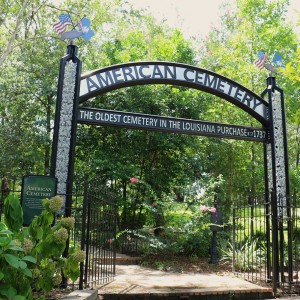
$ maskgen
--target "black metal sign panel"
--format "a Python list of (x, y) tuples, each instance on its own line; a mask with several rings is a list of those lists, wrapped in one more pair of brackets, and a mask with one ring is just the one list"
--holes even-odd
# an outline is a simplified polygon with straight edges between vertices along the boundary
[(197, 120), (167, 117), (152, 115), (133, 113), (108, 110), (84, 108), (79, 108), (78, 113), (78, 122), (87, 124), (104, 125), (114, 126), (139, 129), (163, 131), (175, 133), (189, 134), (203, 136), (218, 137), (247, 140), (258, 141), (262, 142), (267, 140), (268, 138), (267, 130), (262, 128), (256, 128), (244, 126), (240, 126), (208, 122)]
[(250, 114), (264, 125), (268, 126), (268, 103), (262, 98), (243, 86), (225, 77), (211, 71), (184, 64), (167, 62), (137, 62), (135, 63), (121, 64), (93, 71), (83, 75), (82, 74), (80, 88), (80, 96), (79, 100), (81, 104), (88, 99), (105, 92), (125, 87), (147, 84), (171, 84), (188, 87), (208, 92), (227, 100)]

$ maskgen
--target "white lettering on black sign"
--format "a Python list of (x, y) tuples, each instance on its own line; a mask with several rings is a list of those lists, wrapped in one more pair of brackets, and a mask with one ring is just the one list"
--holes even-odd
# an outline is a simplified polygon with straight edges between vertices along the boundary
[(79, 108), (78, 119), (79, 123), (115, 126), (148, 130), (155, 130), (171, 132), (218, 137), (224, 137), (228, 138), (261, 141), (265, 141), (267, 138), (267, 130), (265, 129), (223, 124), (194, 120), (157, 116), (153, 115), (139, 114), (97, 109)]
[(117, 88), (118, 85), (124, 86), (139, 82), (138, 84), (142, 84), (146, 81), (153, 81), (153, 83), (161, 81), (165, 83), (169, 82), (187, 85), (191, 85), (196, 88), (203, 89), (207, 89), (214, 92), (219, 95), (232, 99), (254, 111), (263, 118), (267, 120), (267, 104), (261, 98), (245, 88), (222, 76), (199, 68), (193, 68), (183, 65), (173, 63), (168, 65), (159, 63), (153, 64), (149, 64), (118, 66), (109, 69), (99, 70), (82, 79), (81, 78), (80, 97), (86, 98), (88, 94), (99, 92), (104, 89), (110, 89)]

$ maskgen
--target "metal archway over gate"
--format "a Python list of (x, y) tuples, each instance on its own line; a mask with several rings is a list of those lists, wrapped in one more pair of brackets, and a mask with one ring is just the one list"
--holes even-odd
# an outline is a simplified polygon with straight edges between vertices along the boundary
[[(265, 174), (265, 202), (268, 206), (266, 216), (267, 228), (267, 237), (269, 244), (266, 272), (266, 280), (271, 281), (275, 291), (278, 285), (286, 281), (284, 273), (284, 260), (287, 260), (288, 283), (293, 284), (292, 224), (291, 218), (288, 165), (288, 159), (286, 133), (284, 99), (282, 90), (276, 86), (275, 78), (270, 76), (267, 80), (267, 87), (260, 96), (239, 84), (219, 74), (193, 66), (171, 62), (137, 62), (111, 66), (81, 75), (81, 62), (77, 56), (77, 47), (69, 44), (67, 55), (61, 59), (52, 153), (51, 168), (51, 175), (58, 179), (58, 194), (65, 195), (65, 215), (70, 215), (72, 204), (72, 190), (77, 123), (104, 125), (179, 133), (246, 140), (261, 142), (264, 148)], [(120, 88), (146, 84), (170, 84), (200, 90), (217, 96), (235, 105), (260, 122), (262, 128), (208, 122), (199, 120), (192, 120), (90, 108), (82, 106), (87, 100), (101, 94)], [(288, 245), (288, 250), (284, 249), (284, 244)], [(283, 230), (287, 230), (288, 234), (284, 235)]]

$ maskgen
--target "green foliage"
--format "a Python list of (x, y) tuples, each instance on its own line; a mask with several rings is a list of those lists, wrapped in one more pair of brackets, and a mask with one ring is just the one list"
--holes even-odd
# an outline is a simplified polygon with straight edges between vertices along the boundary
[[(275, 52), (279, 52), (287, 63), (290, 59), (293, 65), (298, 65), (294, 57), (297, 44), (297, 38), (291, 25), (286, 20), (286, 14), (288, 6), (288, 1), (266, 1), (238, 0), (230, 3), (224, 3), (222, 10), (221, 24), (210, 33), (208, 38), (204, 41), (202, 52), (203, 57), (201, 61), (203, 66), (229, 77), (235, 80), (259, 94), (266, 88), (265, 81), (268, 71), (264, 69), (260, 71), (253, 64), (259, 51), (265, 50), (271, 61)], [(234, 141), (208, 141), (206, 149), (210, 158), (212, 171), (223, 175), (227, 183), (227, 194), (232, 198), (235, 194), (239, 195), (263, 190), (263, 154), (261, 145)], [(299, 127), (299, 121), (294, 122), (295, 112), (299, 106), (298, 101), (299, 88), (285, 77), (280, 71), (276, 76), (278, 86), (284, 88), (285, 97), (288, 116), (287, 121), (291, 126), (288, 130), (291, 158), (290, 164), (296, 169), (297, 156), (299, 159), (299, 145), (297, 135)], [(257, 124), (253, 119), (240, 110), (220, 99), (215, 99), (209, 110), (206, 111), (206, 116), (218, 122), (241, 124), (253, 126)], [(295, 73), (291, 69), (291, 78)], [(297, 190), (299, 185), (294, 184)]]
[[(211, 242), (211, 216), (214, 212), (213, 205), (215, 199), (219, 197), (223, 200), (224, 193), (223, 188), (225, 183), (221, 175), (215, 178), (206, 174), (180, 191), (175, 186), (175, 197), (167, 196), (164, 195), (158, 199), (151, 197), (151, 187), (135, 178), (131, 178), (135, 183), (129, 183), (123, 205), (121, 219), (123, 221), (125, 213), (128, 218), (126, 222), (126, 229), (120, 230), (117, 235), (117, 239), (116, 243), (120, 249), (124, 245), (129, 247), (130, 242), (137, 246), (138, 253), (146, 255), (156, 253), (171, 253), (175, 255), (182, 255), (200, 257), (206, 257), (210, 255), (209, 251)], [(184, 199), (179, 202), (176, 195), (183, 193)], [(139, 203), (138, 208), (132, 210), (134, 203)], [(146, 224), (139, 221), (143, 220), (146, 216)], [(143, 210), (142, 218), (137, 217)], [(136, 216), (136, 223), (134, 223), (134, 216)], [(121, 251), (126, 251), (123, 247)]]
[(181, 250), (181, 254), (189, 256), (202, 257), (209, 257), (211, 244), (211, 238), (212, 232), (208, 229), (204, 229), (197, 232), (195, 232), (182, 234), (178, 241), (177, 242), (177, 247)]
[[(70, 223), (63, 219), (57, 220), (54, 226), (50, 226), (53, 224), (53, 213), (60, 210), (62, 203), (62, 199), (56, 196), (49, 200), (44, 200), (45, 209), (40, 216), (36, 216), (29, 227), (29, 233), (32, 239), (34, 246), (32, 250), (33, 255), (37, 258), (37, 267), (38, 271), (35, 280), (35, 286), (37, 290), (49, 291), (53, 288), (58, 276), (63, 272), (64, 276), (74, 281), (79, 277), (79, 261), (74, 259), (72, 255), (65, 259), (61, 258), (61, 256), (65, 249), (66, 245), (66, 241), (68, 238), (68, 232), (70, 229)], [(69, 227), (67, 228), (63, 227), (63, 225)]]
[[(68, 258), (63, 258), (62, 254), (65, 250), (66, 246), (66, 242), (69, 236), (69, 231), (74, 225), (74, 218), (62, 218), (53, 223), (54, 219), (54, 213), (60, 210), (63, 202), (61, 198), (56, 196), (49, 200), (45, 199), (43, 202), (45, 208), (40, 215), (35, 217), (28, 228), (23, 228), (20, 224), (16, 225), (23, 213), (20, 203), (16, 196), (12, 195), (6, 198), (5, 220), (7, 227), (1, 223), (0, 228), (0, 264), (1, 268), (0, 275), (0, 294), (10, 299), (21, 295), (25, 297), (19, 299), (32, 299), (32, 289), (41, 292), (48, 292), (61, 283), (61, 272), (65, 277), (75, 281), (79, 276), (79, 263), (84, 260), (84, 252), (71, 249)], [(16, 212), (20, 213), (18, 220)]]
[(23, 216), (22, 207), (21, 207), (19, 198), (14, 194), (11, 194), (6, 197), (4, 201), (4, 205), (5, 223), (9, 229), (16, 233), (17, 232), (21, 229), (23, 222)]
[[(119, 197), (120, 211), (120, 230), (143, 228), (157, 229), (162, 223), (166, 234), (162, 236), (144, 234), (150, 245), (150, 249), (173, 249), (177, 253), (204, 255), (209, 239), (209, 215), (200, 214), (199, 208), (202, 204), (211, 208), (216, 193), (214, 184), (222, 174), (222, 187), (217, 199), (223, 204), (224, 217), (229, 219), (231, 202), (235, 195), (247, 195), (251, 192), (263, 191), (264, 174), (263, 149), (261, 143), (255, 143), (170, 134), (78, 125), (75, 171), (82, 177), (88, 173), (91, 177), (98, 176), (103, 183), (111, 183), (124, 194)], [(233, 3), (233, 7), (224, 6), (221, 27), (213, 29), (206, 40), (192, 42), (185, 39), (180, 31), (155, 24), (154, 19), (134, 10), (127, 2), (116, 0), (103, 0), (99, 6), (97, 1), (73, 1), (67, 1), (72, 8), (71, 14), (80, 16), (84, 14), (91, 17), (95, 36), (90, 44), (78, 39), (79, 56), (83, 61), (84, 71), (119, 63), (142, 60), (174, 61), (204, 67), (235, 80), (259, 94), (265, 89), (266, 70), (259, 71), (253, 65), (257, 52), (263, 49), (271, 55), (280, 49), (288, 67), (277, 74), (279, 87), (284, 87), (288, 125), (291, 183), (292, 191), (298, 192), (300, 185), (299, 167), (300, 155), (299, 132), (300, 128), (299, 87), (300, 54), (293, 29), (284, 19), (288, 1), (238, 0)], [(28, 1), (19, 2), (3, 1), (0, 33), (1, 65), (4, 71), (0, 77), (0, 141), (0, 173), (5, 174), (9, 172), (16, 176), (31, 172), (46, 174), (49, 170), (52, 127), (56, 95), (59, 59), (66, 53), (66, 44), (53, 34), (51, 26), (57, 18), (59, 10), (47, 5), (47, 1), (36, 0), (28, 5)], [(155, 85), (128, 88), (110, 92), (90, 100), (87, 105), (98, 108), (137, 112), (239, 125), (260, 126), (253, 118), (222, 99), (184, 87)], [(25, 252), (29, 249), (37, 260), (33, 275), (35, 284), (48, 290), (60, 278), (57, 270), (62, 269), (73, 280), (77, 275), (76, 263), (71, 259), (63, 260), (58, 256), (64, 250), (65, 232), (71, 228), (60, 222), (51, 228), (54, 218), (49, 205), (45, 202), (46, 210), (26, 229), (21, 227), (22, 221), (15, 195), (5, 202), (6, 224), (19, 239)], [(130, 185), (127, 179), (134, 176), (140, 179), (139, 186)], [(203, 188), (206, 193), (199, 198), (200, 192)], [(159, 204), (158, 208), (151, 205), (154, 201)], [(64, 4), (59, 9), (66, 10)]]
[(0, 291), (1, 299), (32, 299), (31, 294), (32, 289), (31, 285), (32, 281), (32, 270), (36, 264), (36, 260), (32, 255), (27, 255), (22, 247), (18, 245), (18, 240), (15, 240), (16, 234), (9, 230), (7, 228), (4, 223), (0, 223)]
[(228, 244), (227, 249), (220, 249), (222, 253), (223, 259), (232, 259), (235, 263), (234, 267), (236, 271), (255, 271), (260, 270), (265, 263), (266, 251), (266, 245), (257, 239), (249, 239), (241, 243), (236, 244), (234, 248), (231, 243)]

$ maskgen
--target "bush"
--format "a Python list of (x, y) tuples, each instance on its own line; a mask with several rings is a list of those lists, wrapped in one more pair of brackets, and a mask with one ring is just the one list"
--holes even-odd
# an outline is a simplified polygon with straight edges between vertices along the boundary
[(54, 213), (59, 211), (63, 203), (62, 199), (57, 196), (50, 199), (45, 199), (43, 202), (45, 208), (40, 215), (35, 217), (29, 227), (22, 227), (23, 218), (23, 214), (19, 199), (16, 195), (12, 194), (5, 199), (4, 208), (5, 217), (4, 215), (5, 224), (0, 223), (0, 291), (1, 299), (32, 299), (32, 290), (43, 292), (48, 292), (61, 283), (61, 274), (75, 282), (80, 275), (79, 262), (84, 261), (84, 252), (72, 250), (67, 258), (63, 258), (62, 254), (65, 250), (70, 229), (74, 226), (74, 218), (62, 218), (56, 221), (54, 226)]
[(201, 257), (206, 257), (209, 255), (209, 251), (211, 244), (211, 231), (208, 229), (202, 229), (201, 231), (190, 233), (186, 233), (179, 239), (177, 243), (178, 245), (177, 247), (181, 249), (181, 253), (185, 255)]
[(18, 245), (17, 240), (14, 239), (15, 235), (12, 231), (8, 230), (4, 223), (0, 223), (0, 291), (1, 299), (17, 299), (15, 300), (31, 299), (32, 291), (31, 286), (33, 275), (31, 270), (33, 269), (36, 263), (36, 259), (30, 255), (26, 255), (26, 251), (22, 247)]

